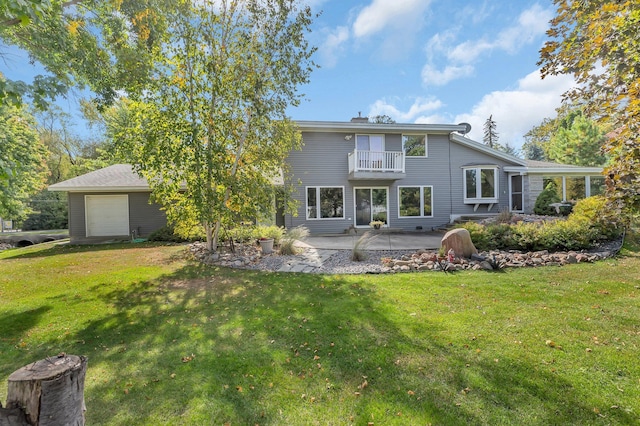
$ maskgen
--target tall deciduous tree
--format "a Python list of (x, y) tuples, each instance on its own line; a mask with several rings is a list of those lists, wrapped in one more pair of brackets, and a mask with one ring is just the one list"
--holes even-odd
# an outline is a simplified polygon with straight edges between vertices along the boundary
[(637, 0), (604, 0), (582, 1), (554, 0), (557, 10), (548, 33), (550, 38), (541, 51), (542, 75), (573, 74), (578, 86), (566, 95), (571, 98), (585, 100), (586, 113), (604, 123), (611, 123), (616, 130), (615, 135), (606, 141), (605, 149), (610, 158), (610, 164), (606, 170), (608, 195), (618, 209), (637, 211), (640, 207), (640, 6)]
[(36, 192), (44, 186), (47, 172), (44, 161), (46, 153), (44, 147), (40, 142), (37, 135), (33, 118), (22, 109), (4, 105), (0, 105), (0, 217), (6, 218), (17, 219), (24, 217), (27, 208), (25, 203), (30, 195)]
[(50, 74), (36, 77), (32, 82), (12, 80), (0, 75), (0, 103), (19, 105), (26, 96), (38, 107), (45, 108), (50, 99), (67, 91), (72, 86), (88, 86), (96, 95), (96, 100), (102, 105), (111, 103), (117, 96), (118, 91), (125, 90), (129, 93), (134, 93), (141, 89), (149, 74), (151, 60), (165, 28), (165, 11), (174, 8), (171, 0), (7, 0), (0, 3), (0, 38), (4, 43), (17, 46), (27, 51), (32, 59), (42, 64)]
[(170, 220), (183, 222), (188, 219), (200, 222), (206, 230), (208, 248), (215, 251), (221, 226), (239, 219), (251, 219), (273, 210), (274, 184), (286, 170), (285, 159), (290, 151), (301, 146), (301, 136), (286, 116), (287, 106), (299, 104), (298, 86), (307, 82), (314, 65), (310, 58), (314, 50), (304, 39), (312, 19), (310, 9), (293, 0), (181, 0), (176, 2), (165, 39), (158, 54), (154, 75), (155, 84), (140, 99), (123, 103), (123, 109), (111, 117), (110, 133), (119, 143), (121, 153), (127, 155), (151, 184), (155, 197), (164, 204)]

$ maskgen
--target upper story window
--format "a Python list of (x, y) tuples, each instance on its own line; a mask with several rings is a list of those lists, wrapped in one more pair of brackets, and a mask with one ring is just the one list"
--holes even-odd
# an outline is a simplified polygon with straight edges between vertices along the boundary
[(307, 195), (307, 219), (344, 219), (344, 187), (306, 187)]
[(465, 203), (498, 203), (498, 175), (497, 166), (479, 166), (477, 167), (466, 167), (463, 169), (464, 173), (464, 185)]
[(427, 135), (402, 135), (402, 141), (403, 151), (407, 157), (428, 157), (427, 140)]
[(385, 150), (384, 135), (365, 135), (357, 134), (356, 137), (356, 150), (361, 151), (384, 152)]

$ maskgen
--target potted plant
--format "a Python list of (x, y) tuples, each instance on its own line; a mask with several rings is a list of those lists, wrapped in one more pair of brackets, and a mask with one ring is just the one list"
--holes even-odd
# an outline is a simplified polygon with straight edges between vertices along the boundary
[(384, 222), (379, 220), (375, 220), (371, 222), (370, 223), (369, 225), (374, 229), (380, 229), (384, 224)]
[(274, 238), (262, 237), (259, 239), (259, 243), (261, 247), (262, 253), (266, 255), (266, 254), (270, 254), (273, 252)]

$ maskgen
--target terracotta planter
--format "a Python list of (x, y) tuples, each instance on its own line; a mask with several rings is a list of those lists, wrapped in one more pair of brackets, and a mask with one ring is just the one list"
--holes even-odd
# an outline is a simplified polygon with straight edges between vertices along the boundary
[(263, 254), (271, 254), (273, 251), (274, 239), (260, 239), (259, 241), (261, 248)]

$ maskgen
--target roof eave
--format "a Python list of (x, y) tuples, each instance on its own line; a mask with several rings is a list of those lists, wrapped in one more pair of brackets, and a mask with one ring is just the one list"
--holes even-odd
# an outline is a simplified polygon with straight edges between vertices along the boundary
[(76, 186), (60, 186), (52, 185), (48, 187), (48, 191), (55, 192), (75, 192), (73, 193), (82, 192), (149, 192), (152, 190), (147, 186), (86, 186), (82, 187)]
[(462, 132), (467, 130), (467, 126), (462, 124), (455, 125), (447, 124), (399, 124), (395, 123), (389, 124), (365, 123), (344, 122), (322, 121), (302, 121), (296, 121), (298, 128), (302, 131), (333, 132), (345, 132), (374, 131), (379, 132), (383, 131), (400, 132), (422, 132), (448, 134), (452, 132)]
[(450, 140), (458, 143), (491, 156), (496, 157), (503, 160), (511, 163), (515, 163), (519, 165), (524, 167), (526, 164), (525, 160), (519, 158), (509, 154), (494, 149), (488, 146), (465, 137), (459, 134), (453, 133), (450, 136)]
[(561, 166), (549, 167), (528, 167), (524, 166), (522, 167), (508, 166), (503, 168), (507, 172), (534, 174), (552, 174), (575, 175), (591, 175), (602, 174), (604, 168), (598, 167), (565, 167)]

